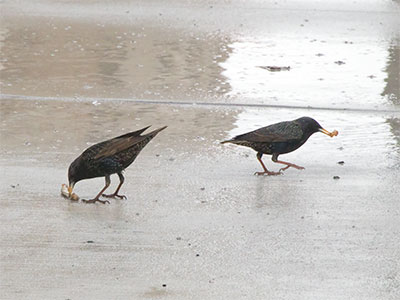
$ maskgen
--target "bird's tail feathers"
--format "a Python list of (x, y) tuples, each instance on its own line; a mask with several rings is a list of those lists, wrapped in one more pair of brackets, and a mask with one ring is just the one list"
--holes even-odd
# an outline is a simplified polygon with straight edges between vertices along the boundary
[(162, 127), (151, 132), (147, 134), (146, 135), (146, 136), (150, 136), (154, 137), (156, 135), (161, 131), (167, 128), (167, 126), (163, 126), (165, 127)]
[(229, 139), (231, 140), (227, 140), (220, 142), (220, 144), (231, 143), (235, 144), (236, 142), (236, 140), (234, 139)]
[(139, 130), (132, 133), (133, 134), (136, 136), (138, 136), (148, 129), (148, 128), (152, 126), (150, 125), (148, 126), (147, 126)]
[(148, 126), (136, 131), (127, 133), (117, 137), (118, 139), (121, 138), (125, 138), (129, 137), (140, 136), (141, 134), (142, 133), (150, 127), (152, 127), (150, 126), (152, 125)]

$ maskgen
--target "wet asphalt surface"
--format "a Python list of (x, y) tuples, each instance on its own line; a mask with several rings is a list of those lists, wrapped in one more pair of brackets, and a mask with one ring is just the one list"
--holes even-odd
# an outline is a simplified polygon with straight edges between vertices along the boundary
[[(284, 3), (239, 1), (234, 3), (175, 1), (169, 5), (157, 1), (128, 3), (124, 1), (102, 4), (98, 0), (81, 3), (40, 1), (34, 5), (27, 1), (3, 1), (0, 37), (1, 107), (0, 145), (1, 289), (2, 299), (398, 299), (400, 295), (400, 222), (399, 185), (400, 181), (399, 4), (395, 1), (371, 1), (366, 4), (330, 1), (324, 4), (312, 1)], [(148, 125), (155, 128), (168, 125), (142, 152), (133, 165), (125, 171), (126, 181), (121, 191), (128, 200), (114, 200), (108, 205), (72, 202), (60, 197), (60, 185), (67, 182), (67, 169), (71, 161), (92, 144)], [(261, 168), (252, 149), (219, 144), (220, 140), (279, 121), (293, 119), (305, 115), (314, 117), (328, 130), (338, 129), (339, 135), (333, 139), (317, 133), (300, 149), (280, 158), (306, 167), (302, 171), (289, 169), (279, 177), (253, 176)], [(104, 178), (78, 182), (75, 192), (83, 198), (93, 197), (103, 186)], [(290, 71), (270, 72), (265, 66), (291, 66)], [(267, 155), (263, 160), (269, 169), (279, 170)], [(113, 175), (111, 190), (117, 186), (118, 177)]]

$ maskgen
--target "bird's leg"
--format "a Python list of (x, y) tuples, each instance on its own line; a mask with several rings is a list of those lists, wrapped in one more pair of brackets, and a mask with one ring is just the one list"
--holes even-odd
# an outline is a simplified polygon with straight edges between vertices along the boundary
[(287, 166), (285, 167), (280, 169), (280, 171), (283, 171), (291, 167), (301, 170), (306, 168), (297, 165), (295, 164), (283, 161), (281, 161), (277, 160), (276, 163), (284, 164)]
[(121, 187), (124, 182), (124, 177), (122, 173), (118, 173), (118, 174), (120, 181), (120, 182), (115, 192), (112, 194), (107, 195), (105, 194), (101, 195), (104, 197), (111, 198), (119, 197), (118, 198), (122, 199), (126, 199), (128, 198), (124, 195), (118, 195), (118, 193)]
[(92, 203), (99, 202), (104, 204), (106, 203), (110, 203), (109, 201), (105, 200), (99, 200), (99, 198), (105, 190), (109, 187), (110, 183), (110, 177), (111, 176), (107, 175), (105, 177), (105, 185), (103, 189), (99, 192), (95, 198), (88, 200), (82, 199), (82, 201), (88, 203)]
[(257, 153), (257, 158), (261, 164), (264, 170), (264, 172), (255, 172), (254, 175), (265, 175), (265, 174), (269, 176), (272, 175), (278, 175), (282, 174), (280, 172), (276, 172), (268, 171), (263, 162), (262, 159), (261, 160), (263, 154), (260, 152)]
[(301, 169), (305, 169), (304, 167), (296, 165), (296, 164), (291, 163), (283, 161), (278, 160), (278, 155), (273, 154), (272, 159), (273, 162), (283, 164), (287, 166), (282, 168), (278, 171), (283, 171), (291, 167), (301, 170)]

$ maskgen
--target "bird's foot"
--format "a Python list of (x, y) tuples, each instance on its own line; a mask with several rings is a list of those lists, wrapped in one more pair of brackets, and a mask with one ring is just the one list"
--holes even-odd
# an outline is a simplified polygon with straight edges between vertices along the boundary
[(111, 203), (107, 200), (102, 200), (94, 198), (95, 199), (85, 200), (87, 199), (82, 199), (82, 202), (88, 203), (92, 203), (99, 202), (103, 204), (107, 204), (106, 203), (110, 204)]
[(278, 172), (266, 171), (268, 172), (256, 172), (253, 174), (259, 176), (261, 175), (274, 176), (283, 174), (280, 171)]
[(127, 197), (125, 195), (111, 194), (106, 195), (108, 194), (102, 194), (103, 197), (110, 198), (116, 198), (123, 199), (127, 199)]

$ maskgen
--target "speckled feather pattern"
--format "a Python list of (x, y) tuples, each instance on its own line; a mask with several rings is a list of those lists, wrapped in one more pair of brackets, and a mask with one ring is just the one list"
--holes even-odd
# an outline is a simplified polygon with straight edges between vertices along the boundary
[(291, 152), (297, 149), (304, 144), (307, 140), (316, 130), (315, 124), (319, 124), (314, 120), (310, 118), (301, 118), (296, 120), (276, 123), (235, 137), (227, 142), (233, 143), (239, 145), (249, 147), (260, 153), (267, 154), (282, 154)]
[(93, 145), (84, 151), (71, 165), (79, 174), (80, 179), (85, 179), (104, 176), (122, 172), (126, 168), (133, 163), (136, 158), (141, 151), (157, 134), (166, 127), (164, 127), (144, 135), (140, 135), (146, 128)]
[(117, 173), (122, 171), (126, 168), (133, 163), (136, 158), (141, 151), (154, 136), (155, 135), (149, 136), (143, 139), (142, 139), (137, 143), (127, 149), (123, 151), (118, 152), (112, 155), (103, 157), (98, 159), (94, 158), (98, 152), (94, 151), (87, 156), (89, 158), (84, 161), (88, 172), (92, 177), (96, 177), (103, 176), (107, 174), (112, 174)]

